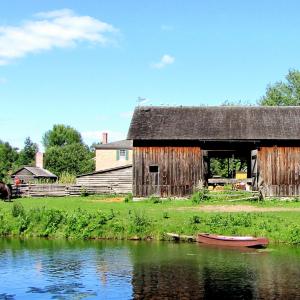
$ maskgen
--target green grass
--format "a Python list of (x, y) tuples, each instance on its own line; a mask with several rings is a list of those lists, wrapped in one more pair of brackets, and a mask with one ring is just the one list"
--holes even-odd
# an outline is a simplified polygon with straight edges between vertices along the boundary
[(277, 207), (282, 208), (300, 208), (300, 201), (280, 201), (276, 200), (268, 201), (231, 202), (214, 199), (196, 204), (189, 200), (166, 200), (160, 201), (156, 199), (140, 202), (124, 201), (125, 197), (107, 196), (90, 196), (88, 197), (36, 198), (25, 198), (16, 200), (12, 203), (0, 201), (0, 235), (5, 236), (38, 237), (79, 239), (102, 238), (122, 239), (139, 238), (143, 239), (148, 238), (159, 240), (168, 239), (165, 232), (174, 232), (182, 234), (193, 235), (199, 232), (205, 232), (234, 235), (245, 235), (266, 236), (274, 243), (300, 244), (300, 211), (252, 212), (201, 212), (199, 208), (205, 204), (214, 207), (244, 205), (265, 208)]

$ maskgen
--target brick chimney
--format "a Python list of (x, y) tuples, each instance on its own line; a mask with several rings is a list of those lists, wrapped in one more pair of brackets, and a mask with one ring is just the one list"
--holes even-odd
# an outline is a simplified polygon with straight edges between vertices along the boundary
[(103, 132), (102, 135), (102, 144), (107, 144), (108, 142), (108, 133), (107, 132)]
[(43, 153), (41, 152), (37, 152), (35, 158), (35, 166), (38, 167), (43, 168)]

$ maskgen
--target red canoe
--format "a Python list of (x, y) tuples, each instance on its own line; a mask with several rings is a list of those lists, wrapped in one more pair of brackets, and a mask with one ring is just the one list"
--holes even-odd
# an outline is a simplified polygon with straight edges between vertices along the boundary
[(269, 242), (267, 238), (261, 237), (255, 238), (257, 237), (247, 236), (229, 236), (217, 235), (205, 233), (201, 233), (197, 235), (196, 240), (197, 242), (202, 243), (213, 245), (225, 246), (242, 247), (265, 247), (267, 246)]

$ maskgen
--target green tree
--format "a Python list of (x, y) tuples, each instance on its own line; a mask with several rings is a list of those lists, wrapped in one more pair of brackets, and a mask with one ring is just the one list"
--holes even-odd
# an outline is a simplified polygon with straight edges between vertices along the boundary
[(88, 147), (85, 145), (77, 143), (72, 144), (61, 147), (56, 146), (48, 148), (45, 154), (45, 167), (55, 174), (59, 175), (65, 172), (76, 175), (90, 172), (94, 170), (94, 166), (93, 153), (89, 151)]
[[(216, 175), (218, 176), (225, 177), (225, 178), (229, 176), (231, 179), (234, 175), (236, 170), (237, 171), (241, 171), (242, 170), (247, 171), (247, 162), (244, 160), (239, 159), (235, 158), (230, 158), (228, 162), (228, 158), (212, 158), (210, 161), (210, 171), (212, 176)], [(228, 173), (229, 170), (229, 175)]]
[(54, 146), (64, 146), (76, 143), (82, 144), (82, 140), (81, 136), (79, 132), (73, 128), (69, 126), (58, 124), (54, 125), (52, 130), (47, 131), (44, 135), (42, 140), (44, 145), (45, 149), (47, 149)]
[(266, 93), (258, 102), (259, 105), (268, 106), (300, 106), (300, 71), (291, 69), (286, 76), (286, 82), (279, 81), (274, 84), (267, 85)]
[(36, 152), (38, 151), (38, 147), (37, 144), (32, 142), (29, 136), (25, 140), (24, 144), (24, 148), (20, 151), (18, 160), (18, 164), (21, 166), (28, 165), (34, 165)]
[(6, 182), (10, 181), (10, 176), (12, 172), (16, 170), (18, 166), (17, 163), (18, 157), (18, 153), (16, 149), (11, 146), (8, 142), (4, 142), (0, 140), (0, 180)]
[(94, 151), (90, 151), (87, 145), (82, 142), (82, 138), (79, 132), (69, 126), (61, 125), (54, 125), (52, 130), (47, 131), (43, 138), (43, 143), (46, 149), (45, 156), (45, 167), (58, 176), (63, 173), (69, 173), (75, 175), (94, 171), (95, 163), (93, 159), (94, 155)]

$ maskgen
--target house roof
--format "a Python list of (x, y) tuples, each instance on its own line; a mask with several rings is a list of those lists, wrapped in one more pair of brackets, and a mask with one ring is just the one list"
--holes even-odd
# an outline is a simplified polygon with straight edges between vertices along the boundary
[(98, 149), (132, 149), (133, 145), (132, 140), (119, 140), (121, 141), (117, 141), (105, 144), (99, 144), (95, 145), (95, 148)]
[(82, 177), (90, 175), (106, 173), (108, 172), (124, 169), (133, 167), (132, 166), (132, 164), (128, 164), (126, 165), (120, 166), (112, 168), (101, 170), (89, 173), (76, 176), (76, 178)]
[(300, 140), (300, 107), (256, 107), (228, 106), (206, 107), (154, 107), (139, 107), (135, 109), (131, 122), (127, 138), (135, 140), (201, 140), (205, 141), (238, 140)]
[(53, 178), (57, 178), (57, 176), (49, 171), (45, 169), (43, 169), (39, 167), (24, 166), (17, 171), (12, 174), (12, 176), (14, 176), (22, 170), (25, 169), (32, 173), (35, 177), (44, 177)]

